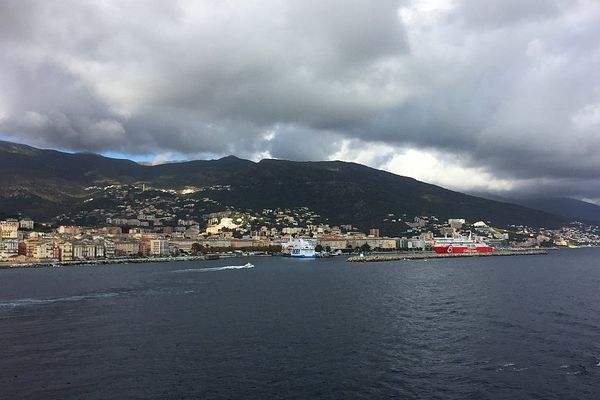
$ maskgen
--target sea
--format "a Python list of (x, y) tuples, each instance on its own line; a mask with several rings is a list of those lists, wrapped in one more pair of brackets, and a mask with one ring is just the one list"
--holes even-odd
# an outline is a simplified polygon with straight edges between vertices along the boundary
[[(0, 270), (0, 399), (600, 399), (600, 248), (551, 251), (549, 255), (402, 261), (375, 263), (348, 263), (342, 258), (303, 260), (274, 257), (259, 257), (206, 261)], [(255, 267), (238, 268), (249, 262)]]

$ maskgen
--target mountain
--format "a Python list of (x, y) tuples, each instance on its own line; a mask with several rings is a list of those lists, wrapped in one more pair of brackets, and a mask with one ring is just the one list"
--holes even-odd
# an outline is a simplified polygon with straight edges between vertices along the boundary
[(561, 197), (544, 197), (524, 198), (520, 197), (512, 198), (505, 197), (486, 192), (470, 192), (471, 195), (487, 199), (521, 205), (533, 209), (546, 212), (572, 220), (593, 224), (600, 224), (600, 206), (592, 203), (571, 198)]
[[(94, 154), (80, 153), (73, 154), (51, 150), (44, 150), (0, 140), (0, 216), (19, 212), (46, 221), (58, 214), (86, 209), (83, 202), (90, 200), (95, 189), (89, 186), (104, 186), (112, 184), (146, 184), (157, 188), (176, 189), (192, 186), (204, 189), (189, 196), (197, 198), (207, 198), (225, 207), (243, 210), (306, 207), (326, 218), (333, 224), (352, 224), (362, 229), (381, 227), (384, 233), (393, 234), (398, 231), (398, 224), (386, 220), (389, 214), (402, 217), (405, 221), (417, 215), (434, 215), (442, 219), (453, 218), (465, 218), (470, 221), (487, 220), (496, 226), (519, 225), (557, 227), (570, 222), (567, 218), (513, 204), (479, 198), (358, 164), (338, 161), (316, 162), (301, 162), (267, 159), (257, 163), (231, 156), (216, 160), (192, 161), (146, 166), (128, 160), (114, 159)], [(215, 185), (227, 186), (228, 190), (214, 189)]]
[(477, 197), (479, 197), (490, 200), (507, 203), (518, 204), (514, 199), (508, 197), (497, 195), (498, 194), (482, 191), (468, 191), (467, 194)]
[(584, 222), (596, 224), (600, 224), (600, 206), (584, 201), (570, 198), (558, 197), (554, 197), (550, 198), (532, 198), (514, 201), (514, 203), (568, 218)]

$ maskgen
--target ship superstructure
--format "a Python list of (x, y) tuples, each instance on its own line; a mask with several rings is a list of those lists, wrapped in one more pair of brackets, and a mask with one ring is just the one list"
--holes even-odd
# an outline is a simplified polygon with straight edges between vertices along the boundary
[(293, 238), (287, 242), (282, 244), (282, 250), (283, 256), (289, 257), (302, 258), (315, 258), (316, 256), (315, 247), (316, 249), (316, 243), (312, 240), (305, 239), (299, 238)]

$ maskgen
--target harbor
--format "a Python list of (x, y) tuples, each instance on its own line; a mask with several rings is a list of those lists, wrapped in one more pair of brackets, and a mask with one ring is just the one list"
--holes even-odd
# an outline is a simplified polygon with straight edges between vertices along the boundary
[(540, 255), (548, 255), (548, 249), (508, 249), (506, 250), (496, 250), (492, 252), (476, 252), (452, 253), (442, 254), (431, 251), (432, 252), (408, 252), (388, 254), (372, 254), (351, 256), (347, 258), (346, 262), (378, 262), (391, 261), (414, 260), (469, 257), (483, 257), (506, 256)]

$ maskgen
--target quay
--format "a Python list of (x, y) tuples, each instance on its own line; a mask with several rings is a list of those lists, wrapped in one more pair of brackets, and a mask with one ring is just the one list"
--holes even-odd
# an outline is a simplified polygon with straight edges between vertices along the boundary
[(471, 253), (449, 254), (439, 254), (432, 251), (430, 252), (409, 252), (389, 254), (370, 254), (362, 256), (352, 256), (347, 258), (346, 262), (375, 262), (392, 261), (411, 260), (434, 259), (451, 258), (474, 257), (512, 256), (525, 255), (545, 255), (549, 253), (546, 249), (513, 249), (509, 250), (496, 250), (491, 253)]

